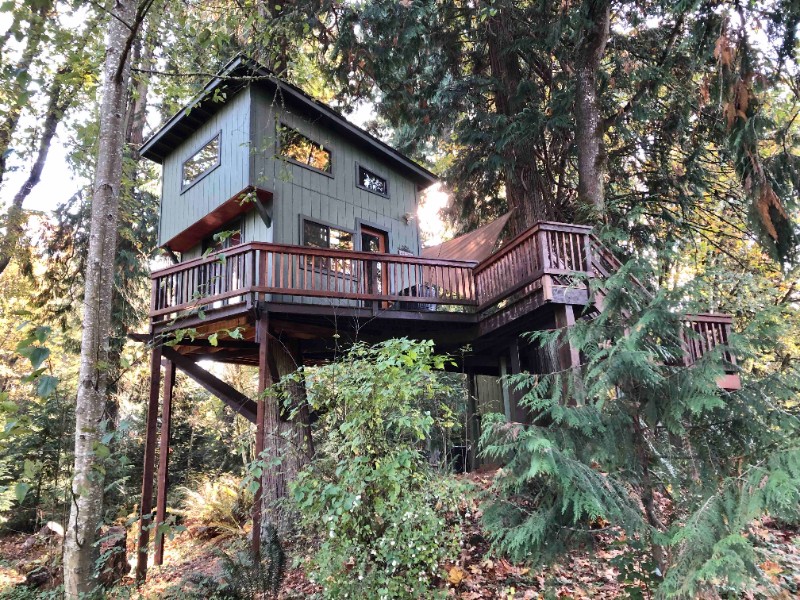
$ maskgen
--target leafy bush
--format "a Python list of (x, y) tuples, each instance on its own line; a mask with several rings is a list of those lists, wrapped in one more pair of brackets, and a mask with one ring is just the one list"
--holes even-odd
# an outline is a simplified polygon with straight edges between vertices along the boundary
[(194, 490), (187, 487), (179, 488), (183, 494), (182, 509), (174, 511), (189, 521), (207, 528), (213, 535), (239, 535), (244, 533), (244, 526), (251, 517), (253, 498), (251, 493), (241, 484), (241, 480), (230, 474), (206, 475), (199, 479)]
[[(447, 521), (448, 509), (455, 513), (457, 493), (455, 485), (431, 470), (423, 451), (435, 419), (423, 407), (423, 400), (446, 394), (442, 378), (436, 377), (447, 359), (433, 354), (433, 343), (389, 340), (372, 348), (357, 344), (341, 361), (317, 369), (308, 378), (310, 407), (321, 415), (319, 429), (327, 433), (315, 459), (291, 485), (291, 495), (306, 527), (316, 532), (322, 541), (309, 566), (311, 578), (323, 586), (326, 598), (349, 597), (414, 598), (430, 596), (431, 581), (436, 579), (439, 563), (457, 552), (457, 526)], [(442, 408), (442, 426), (452, 423), (452, 414)]]

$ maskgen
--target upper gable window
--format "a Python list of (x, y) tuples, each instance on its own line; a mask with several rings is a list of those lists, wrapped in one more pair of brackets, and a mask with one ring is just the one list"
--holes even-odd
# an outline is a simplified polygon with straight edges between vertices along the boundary
[(182, 172), (182, 189), (185, 190), (203, 177), (220, 164), (220, 134), (219, 132), (191, 157), (183, 163)]
[(279, 125), (280, 153), (284, 157), (301, 164), (329, 174), (332, 172), (332, 162), (331, 151), (291, 127), (282, 124)]
[(357, 164), (357, 187), (385, 196), (388, 196), (388, 181), (384, 178), (371, 171), (359, 164)]

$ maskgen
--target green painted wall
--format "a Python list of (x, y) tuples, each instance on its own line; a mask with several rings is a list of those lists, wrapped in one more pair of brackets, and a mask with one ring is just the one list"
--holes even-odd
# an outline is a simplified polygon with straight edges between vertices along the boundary
[[(251, 184), (273, 192), (273, 223), (269, 228), (254, 210), (245, 216), (243, 240), (301, 245), (301, 217), (353, 232), (357, 250), (360, 242), (358, 231), (361, 223), (389, 232), (389, 251), (396, 254), (401, 247), (419, 254), (419, 239), (416, 219), (406, 224), (404, 214), (416, 215), (418, 195), (415, 184), (374, 156), (359, 148), (344, 137), (298, 114), (262, 88), (252, 87), (238, 93), (207, 123), (190, 136), (164, 161), (161, 211), (160, 240), (161, 245)], [(330, 176), (284, 160), (277, 155), (276, 128), (278, 121), (291, 126), (332, 151), (332, 172)], [(182, 164), (218, 132), (221, 136), (221, 164), (186, 190), (181, 190)], [(356, 187), (356, 162), (386, 178), (389, 184), (389, 198)], [(200, 256), (200, 246), (184, 253), (184, 260)]]

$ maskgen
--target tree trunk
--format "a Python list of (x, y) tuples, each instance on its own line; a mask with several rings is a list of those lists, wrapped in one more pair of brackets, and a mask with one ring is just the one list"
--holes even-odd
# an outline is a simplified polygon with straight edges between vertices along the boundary
[[(268, 456), (281, 458), (280, 467), (266, 467), (262, 479), (262, 503), (261, 540), (268, 541), (267, 526), (274, 525), (281, 534), (288, 533), (290, 526), (286, 513), (280, 510), (279, 502), (286, 497), (288, 490), (287, 486), (310, 460), (313, 453), (309, 415), (307, 406), (304, 382), (294, 382), (289, 385), (287, 390), (292, 402), (292, 406), (297, 408), (295, 419), (286, 420), (289, 411), (282, 411), (277, 398), (269, 397), (265, 399), (265, 445)], [(279, 381), (295, 372), (301, 363), (291, 339), (287, 342), (273, 338), (270, 341), (271, 358), (270, 359), (273, 378)]]
[(101, 443), (108, 376), (108, 363), (119, 197), (121, 187), (125, 116), (128, 87), (130, 42), (138, 28), (136, 0), (116, 0), (108, 27), (100, 119), (98, 153), (92, 204), (90, 238), (85, 279), (81, 356), (76, 407), (75, 458), (69, 521), (64, 544), (64, 577), (65, 597), (72, 599), (91, 592), (95, 586), (96, 535), (102, 514), (103, 483), (102, 460), (96, 450)]
[(52, 10), (53, 2), (48, 1), (40, 4), (37, 10), (32, 9), (29, 19), (29, 26), (26, 37), (26, 43), (19, 61), (13, 68), (17, 75), (15, 76), (8, 92), (10, 99), (10, 104), (0, 125), (0, 184), (2, 183), (6, 168), (7, 159), (12, 137), (17, 127), (23, 108), (28, 105), (30, 91), (28, 87), (31, 79), (29, 71), (33, 63), (34, 58), (39, 54), (39, 49), (44, 33), (47, 15)]
[[(650, 445), (647, 439), (647, 434), (644, 430), (641, 415), (635, 411), (632, 417), (634, 446), (641, 477), (641, 484), (640, 496), (645, 513), (647, 522), (655, 532), (664, 533), (666, 528), (658, 513), (658, 509), (655, 502), (654, 487), (650, 469), (651, 457), (648, 449)], [(668, 567), (669, 561), (668, 549), (654, 541), (654, 536), (651, 536), (651, 553), (653, 560), (660, 572), (660, 577), (664, 576)]]
[(48, 106), (42, 128), (42, 134), (36, 159), (27, 178), (14, 197), (6, 215), (6, 231), (0, 243), (0, 275), (4, 272), (13, 256), (17, 245), (24, 232), (24, 221), (23, 204), (33, 189), (39, 182), (57, 127), (61, 120), (66, 109), (70, 102), (63, 98), (63, 89), (59, 71), (55, 76), (50, 88)]
[[(537, 168), (531, 145), (523, 142), (508, 143), (501, 152), (503, 156), (506, 199), (509, 210), (513, 210), (511, 221), (512, 234), (516, 235), (530, 226), (537, 220), (545, 220), (549, 216), (537, 183)], [(507, 117), (509, 121), (519, 116), (522, 109), (518, 97), (518, 88), (523, 79), (519, 57), (513, 49), (513, 27), (510, 7), (502, 6), (497, 9), (497, 14), (486, 21), (489, 29), (488, 42), (489, 61), (494, 82), (495, 100), (497, 112)]]
[(593, 215), (590, 221), (598, 218), (602, 219), (605, 212), (604, 190), (605, 150), (603, 140), (604, 133), (600, 99), (597, 87), (597, 75), (609, 35), (610, 19), (610, 0), (585, 0), (584, 11), (587, 22), (577, 50), (576, 71), (577, 86), (575, 103), (576, 139), (578, 158), (578, 190), (579, 202)]

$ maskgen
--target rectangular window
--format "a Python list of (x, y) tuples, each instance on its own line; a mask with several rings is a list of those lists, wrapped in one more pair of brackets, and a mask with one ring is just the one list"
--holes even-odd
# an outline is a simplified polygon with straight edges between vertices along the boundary
[(284, 157), (301, 164), (326, 173), (332, 173), (331, 151), (291, 127), (281, 124), (279, 128), (279, 134), (280, 154)]
[(182, 174), (182, 189), (186, 189), (220, 164), (220, 133), (218, 133), (191, 157), (183, 163)]
[[(311, 221), (303, 220), (303, 243), (307, 246), (326, 249), (349, 250), (354, 250), (353, 233)], [(352, 261), (344, 259), (332, 259), (317, 257), (313, 262), (310, 258), (307, 262), (317, 268), (333, 269), (340, 273), (351, 274)]]
[(388, 181), (384, 178), (380, 176), (360, 165), (357, 165), (357, 187), (385, 196), (388, 196)]

